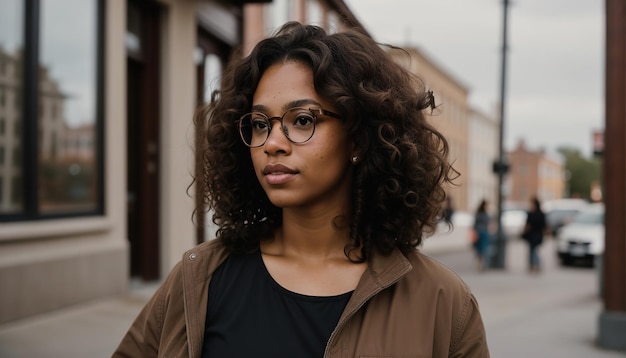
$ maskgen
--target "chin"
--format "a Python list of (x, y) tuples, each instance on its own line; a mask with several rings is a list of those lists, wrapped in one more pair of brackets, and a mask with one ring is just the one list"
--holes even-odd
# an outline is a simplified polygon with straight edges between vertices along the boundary
[(302, 204), (296, 201), (291, 198), (285, 198), (275, 199), (270, 197), (270, 202), (275, 206), (282, 209), (290, 207), (299, 206)]
[(302, 198), (297, 196), (292, 193), (287, 193), (285, 192), (281, 193), (273, 192), (268, 195), (269, 201), (275, 206), (280, 208), (284, 208), (301, 206), (305, 204), (305, 202)]

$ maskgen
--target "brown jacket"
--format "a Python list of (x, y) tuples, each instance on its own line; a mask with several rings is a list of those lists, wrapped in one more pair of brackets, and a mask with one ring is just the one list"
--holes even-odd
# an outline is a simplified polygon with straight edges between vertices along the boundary
[[(374, 255), (344, 311), (326, 346), (325, 357), (461, 357), (482, 358), (489, 357), (484, 328), (475, 298), (458, 276), (444, 266), (418, 252), (404, 255), (398, 250), (388, 256)], [(209, 282), (215, 269), (227, 258), (228, 254), (220, 242), (216, 240), (202, 244), (186, 253), (138, 316), (112, 357), (200, 357), (203, 341)]]

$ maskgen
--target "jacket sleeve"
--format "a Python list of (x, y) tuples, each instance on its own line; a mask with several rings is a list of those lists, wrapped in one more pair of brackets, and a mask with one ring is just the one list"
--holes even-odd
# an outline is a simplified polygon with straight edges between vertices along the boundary
[(162, 340), (164, 323), (172, 284), (177, 281), (176, 279), (179, 267), (176, 267), (146, 304), (140, 312), (121, 341), (112, 357), (116, 358), (137, 357), (158, 357)]
[(467, 290), (463, 310), (459, 316), (456, 323), (456, 327), (454, 327), (450, 350), (450, 357), (477, 358), (486, 358), (490, 357), (486, 339), (486, 335), (482, 319), (478, 308), (478, 304), (473, 294)]

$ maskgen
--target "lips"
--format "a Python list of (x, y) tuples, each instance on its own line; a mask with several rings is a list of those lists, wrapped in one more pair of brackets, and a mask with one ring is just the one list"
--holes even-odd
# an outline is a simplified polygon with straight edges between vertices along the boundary
[(263, 174), (266, 175), (271, 175), (290, 174), (295, 174), (298, 172), (281, 164), (275, 164), (273, 165), (267, 165), (263, 170)]
[(299, 172), (283, 165), (277, 164), (265, 166), (262, 172), (266, 179), (269, 184), (283, 184), (289, 181)]

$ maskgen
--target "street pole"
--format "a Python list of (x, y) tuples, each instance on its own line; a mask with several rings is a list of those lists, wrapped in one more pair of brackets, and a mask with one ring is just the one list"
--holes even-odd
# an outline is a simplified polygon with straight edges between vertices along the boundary
[(499, 136), (499, 157), (494, 169), (498, 175), (497, 218), (497, 230), (493, 248), (493, 252), (491, 258), (490, 267), (501, 269), (505, 268), (505, 262), (506, 240), (502, 226), (503, 192), (504, 176), (508, 168), (504, 152), (504, 144), (505, 104), (506, 72), (507, 35), (508, 0), (503, 0), (503, 19), (502, 50), (501, 77), (500, 86), (500, 113)]
[(618, 351), (626, 351), (626, 224), (623, 220), (626, 216), (626, 147), (626, 108), (623, 103), (626, 98), (626, 33), (624, 29), (626, 25), (626, 3), (622, 0), (607, 0), (605, 12), (606, 17), (605, 70), (605, 121), (603, 163), (603, 178), (605, 190), (604, 202), (605, 206), (605, 248), (601, 267), (602, 273), (600, 285), (602, 289), (603, 308), (598, 321), (598, 331), (597, 342), (600, 347)]

